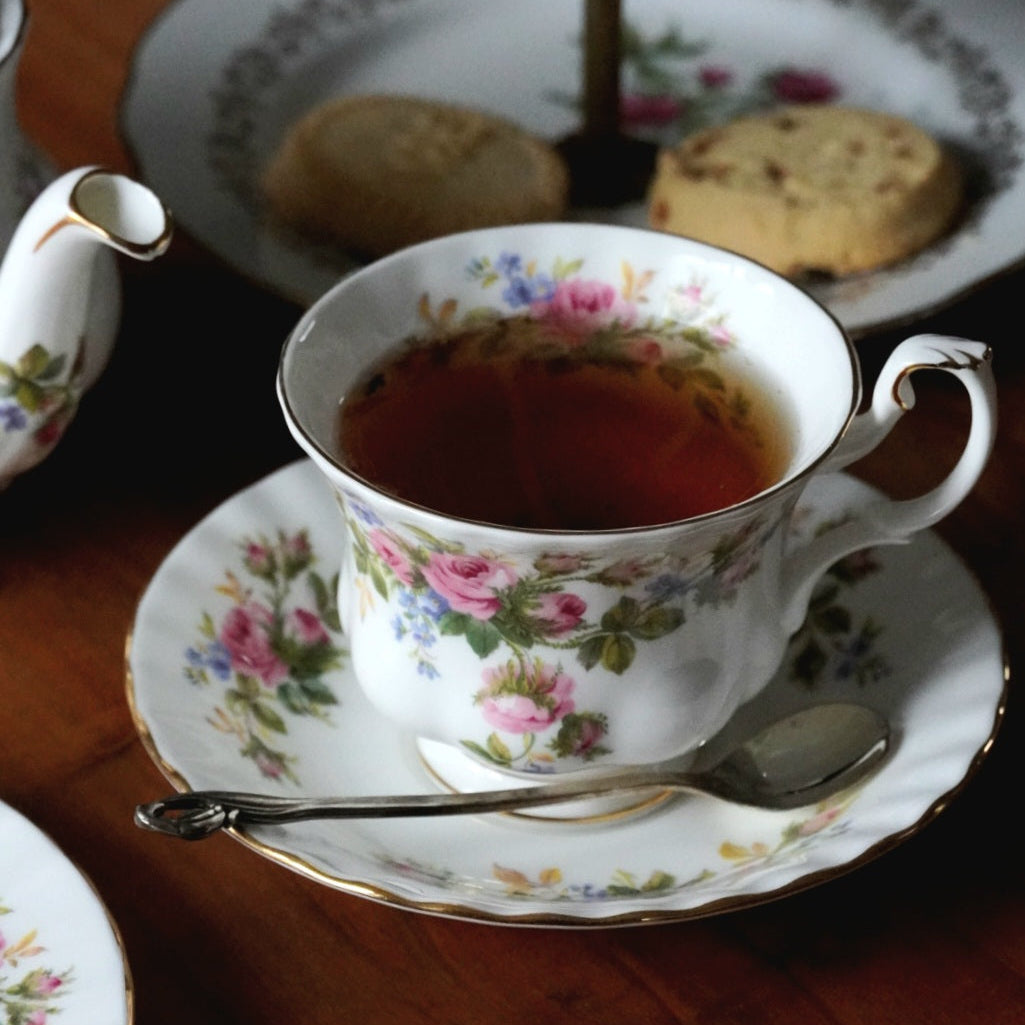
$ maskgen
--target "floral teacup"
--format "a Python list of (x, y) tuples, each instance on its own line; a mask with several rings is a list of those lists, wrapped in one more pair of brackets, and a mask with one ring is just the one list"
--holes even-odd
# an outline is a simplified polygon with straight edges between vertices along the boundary
[[(592, 225), (546, 224), (493, 229), (442, 238), (399, 252), (345, 279), (312, 306), (284, 344), (277, 385), (287, 425), (337, 494), (345, 545), (337, 597), (356, 677), (374, 707), (448, 762), (459, 752), (474, 763), (504, 772), (556, 773), (598, 766), (646, 763), (691, 752), (723, 727), (740, 705), (762, 690), (780, 663), (789, 636), (801, 626), (815, 582), (834, 561), (865, 546), (899, 542), (946, 515), (973, 486), (990, 452), (995, 426), (995, 395), (987, 346), (959, 339), (919, 335), (900, 344), (881, 373), (869, 411), (856, 416), (862, 389), (855, 350), (831, 316), (797, 287), (742, 257), (680, 238), (639, 229)], [(339, 400), (369, 368), (402, 339), (453, 331), (467, 318), (523, 314), (630, 326), (631, 350), (646, 360), (680, 356), (713, 371), (723, 352), (752, 360), (784, 398), (793, 418), (793, 452), (782, 478), (752, 499), (691, 519), (645, 528), (593, 532), (524, 530), (456, 518), (400, 500), (347, 468), (335, 445)], [(909, 502), (876, 499), (815, 539), (789, 549), (787, 522), (811, 476), (842, 467), (875, 447), (913, 402), (908, 375), (926, 366), (958, 376), (970, 395), (973, 417), (968, 442), (956, 468), (937, 489)]]

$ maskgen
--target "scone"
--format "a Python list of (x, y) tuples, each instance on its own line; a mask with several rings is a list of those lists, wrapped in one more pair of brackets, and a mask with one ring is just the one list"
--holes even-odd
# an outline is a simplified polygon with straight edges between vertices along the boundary
[(379, 256), (416, 242), (453, 232), (503, 224), (560, 219), (567, 203), (568, 173), (556, 150), (508, 121), (474, 110), (409, 96), (361, 95), (331, 100), (315, 108), (291, 127), (265, 170), (262, 185), (272, 216), (280, 222), (369, 256)]
[(648, 197), (648, 220), (652, 227), (704, 241), (747, 255), (788, 277), (815, 270), (839, 276), (877, 268), (913, 255), (949, 230), (963, 196), (958, 166), (933, 137), (905, 119), (874, 111), (830, 105), (799, 105), (739, 119), (686, 137), (677, 148), (660, 152)]

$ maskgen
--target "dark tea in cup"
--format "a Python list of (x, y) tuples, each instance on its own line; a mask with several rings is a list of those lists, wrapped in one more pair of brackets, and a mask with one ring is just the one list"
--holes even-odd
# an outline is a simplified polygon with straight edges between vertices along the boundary
[(586, 330), (525, 315), (494, 320), (425, 341), (408, 341), (376, 364), (340, 404), (337, 441), (342, 463), (365, 480), (402, 499), (450, 516), (525, 529), (590, 531), (623, 529), (678, 521), (735, 505), (761, 492), (782, 478), (791, 455), (791, 433), (784, 410), (764, 379), (718, 351), (709, 357), (695, 346), (674, 354), (653, 338), (615, 325)]

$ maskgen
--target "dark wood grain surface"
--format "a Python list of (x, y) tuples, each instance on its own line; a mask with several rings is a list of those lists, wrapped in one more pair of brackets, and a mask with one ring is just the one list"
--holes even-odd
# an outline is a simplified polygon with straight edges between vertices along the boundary
[[(1025, 372), (1020, 309), (1025, 273), (1014, 271), (911, 329), (933, 329), (987, 340), (994, 348), (1002, 421), (994, 456), (977, 489), (938, 529), (987, 589), (1006, 634), (1012, 677), (1008, 715), (992, 752), (961, 795), (926, 829), (873, 863), (798, 896), (718, 917), (635, 929), (571, 931), (503, 928), (413, 914), (331, 890), (262, 859), (224, 835), (188, 847), (140, 831), (131, 822), (134, 805), (165, 793), (168, 786), (137, 738), (125, 700), (124, 647), (138, 598), (165, 555), (201, 516), (242, 487), (298, 456), (278, 411), (272, 382), (281, 343), (300, 311), (234, 277), (179, 232), (168, 256), (149, 266), (123, 266), (124, 314), (115, 356), (55, 455), (0, 497), (0, 796), (47, 831), (94, 882), (120, 928), (134, 983), (136, 1020), (141, 1024), (381, 1022), (806, 1023), (810, 1025), (1009, 1025), (1025, 1021), (1025, 874), (1016, 820), (1022, 780), (1023, 721), (1015, 699), (1014, 668), (1022, 659), (1025, 490)], [(117, 131), (117, 105), (134, 46), (163, 0), (32, 0), (30, 29), (20, 70), (19, 106), (23, 127), (62, 169), (90, 162), (134, 170)], [(920, 405), (879, 452), (857, 468), (860, 476), (895, 494), (917, 490), (953, 458), (962, 440), (966, 405), (958, 388), (940, 381), (920, 387)], [(898, 337), (893, 333), (858, 343), (869, 378)]]

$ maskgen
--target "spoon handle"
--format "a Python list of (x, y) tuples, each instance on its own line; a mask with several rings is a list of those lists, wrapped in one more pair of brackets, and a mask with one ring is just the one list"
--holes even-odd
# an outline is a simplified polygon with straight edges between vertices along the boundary
[(282, 824), (310, 819), (373, 818), (409, 816), (428, 816), (508, 811), (600, 796), (610, 793), (653, 788), (687, 789), (695, 779), (685, 772), (650, 769), (637, 769), (597, 775), (585, 780), (575, 780), (494, 791), (307, 799), (213, 790), (177, 794), (136, 808), (135, 821), (140, 827), (190, 840), (202, 839), (224, 828), (249, 824)]
[(854, 785), (879, 763), (889, 750), (888, 722), (871, 709), (846, 703), (814, 706), (772, 723), (711, 768), (696, 772), (681, 770), (672, 762), (590, 773), (584, 777), (524, 787), (483, 792), (311, 798), (295, 798), (217, 790), (197, 791), (179, 794), (136, 807), (135, 823), (143, 828), (190, 840), (202, 839), (221, 829), (252, 824), (281, 824), (311, 819), (373, 818), (503, 812), (638, 790), (696, 791), (738, 804), (781, 810), (812, 804)]

